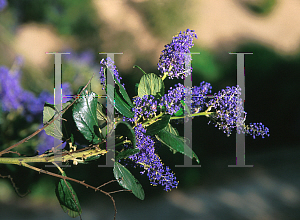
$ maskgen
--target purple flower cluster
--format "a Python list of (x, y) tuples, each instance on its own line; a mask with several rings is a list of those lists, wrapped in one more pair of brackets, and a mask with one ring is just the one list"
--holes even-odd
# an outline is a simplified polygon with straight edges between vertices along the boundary
[[(260, 123), (256, 123), (248, 125), (245, 125), (246, 115), (247, 114), (244, 110), (240, 96), (241, 94), (241, 89), (239, 86), (235, 87), (228, 87), (214, 94), (214, 98), (207, 102), (207, 94), (211, 92), (211, 84), (203, 81), (199, 86), (195, 86), (190, 90), (192, 95), (191, 102), (191, 114), (196, 114), (203, 111), (207, 108), (205, 112), (209, 112), (215, 109), (214, 113), (209, 115), (210, 119), (209, 123), (212, 122), (229, 137), (233, 129), (240, 133), (240, 132), (251, 135), (255, 138), (257, 136), (268, 136), (269, 129)], [(135, 113), (133, 118), (124, 118), (124, 120), (137, 123), (142, 117), (143, 120), (151, 118), (157, 115), (157, 111), (162, 111), (168, 114), (173, 115), (181, 109), (184, 109), (183, 102), (185, 99), (186, 88), (182, 84), (178, 83), (165, 94), (158, 100), (153, 96), (136, 97), (132, 100), (135, 107), (131, 110)], [(174, 122), (182, 122), (182, 119), (177, 119), (180, 120)]]
[(200, 83), (200, 86), (195, 86), (192, 88), (192, 92), (191, 109), (191, 114), (198, 113), (203, 110), (205, 105), (206, 95), (209, 93), (211, 93), (211, 84), (204, 81)]
[(7, 5), (7, 0), (0, 0), (0, 13)]
[[(104, 87), (101, 89), (104, 89), (106, 85), (106, 79), (107, 69), (110, 69), (114, 74), (116, 80), (120, 83), (121, 83), (121, 81), (122, 77), (120, 77), (117, 69), (115, 65), (114, 66), (114, 61), (112, 61), (110, 57), (107, 57), (105, 61), (105, 59), (103, 59), (100, 61), (100, 65), (101, 65), (99, 73), (100, 75), (100, 84)], [(125, 85), (123, 84), (122, 84), (124, 88), (125, 90)]]
[[(168, 73), (168, 76), (170, 79), (175, 78), (183, 78), (185, 75), (185, 55), (186, 53), (190, 53), (190, 48), (194, 47), (193, 41), (193, 37), (197, 38), (197, 36), (194, 30), (191, 30), (188, 29), (182, 33), (181, 31), (177, 36), (174, 36), (172, 42), (169, 44), (165, 45), (165, 48), (160, 56), (158, 64), (158, 70), (163, 74)], [(187, 61), (190, 62), (190, 58), (188, 58)], [(192, 69), (191, 67), (191, 71), (192, 73)]]
[[(251, 135), (255, 138), (255, 136), (262, 136), (264, 139), (264, 135), (268, 136), (269, 129), (261, 123), (256, 123), (248, 125), (245, 125), (246, 116), (247, 114), (244, 110), (242, 103), (242, 99), (240, 97), (241, 93), (241, 89), (239, 86), (235, 87), (228, 87), (214, 94), (214, 98), (205, 105), (209, 108), (205, 111), (209, 112), (213, 107), (215, 110), (215, 114), (212, 114), (209, 116), (211, 120), (215, 125), (217, 127), (229, 136), (234, 128), (238, 132), (236, 133), (241, 133), (240, 132)], [(244, 112), (245, 116), (243, 118), (242, 116)]]
[[(151, 95), (145, 95), (141, 98), (142, 97), (137, 97), (133, 98), (133, 104), (136, 106), (131, 110), (135, 113), (133, 118), (124, 118), (124, 122), (126, 120), (132, 122), (137, 122), (141, 118), (151, 118), (157, 115), (157, 111), (163, 111), (168, 114), (173, 115), (181, 108), (184, 109), (183, 105), (182, 105), (181, 101), (183, 101), (185, 97), (185, 88), (182, 84), (178, 83), (179, 84), (175, 84), (174, 88), (171, 87), (166, 94), (165, 94), (159, 99), (155, 99), (155, 97)], [(192, 97), (191, 102), (191, 108), (192, 106), (191, 112), (192, 114), (197, 113), (204, 109), (204, 103), (207, 93), (211, 92), (211, 88), (210, 84), (203, 81), (200, 86), (196, 86), (192, 87), (191, 92)]]
[(257, 138), (255, 137), (258, 136), (262, 136), (263, 139), (265, 135), (268, 137), (269, 137), (269, 128), (265, 127), (262, 123), (250, 123), (249, 125), (245, 126), (245, 134), (248, 134), (253, 136), (253, 139)]
[(174, 85), (174, 88), (170, 87), (170, 88), (167, 93), (163, 95), (161, 100), (159, 104), (162, 108), (163, 105), (166, 109), (166, 113), (170, 114), (171, 115), (175, 114), (180, 108), (181, 107), (183, 107), (180, 101), (184, 99), (185, 91), (185, 86), (179, 83)]
[(186, 88), (181, 83), (175, 84), (175, 88), (171, 87), (168, 91), (168, 93), (164, 94), (159, 105), (161, 106), (165, 106), (166, 108), (166, 112), (171, 115), (175, 114), (180, 108), (185, 108), (181, 105), (183, 104), (180, 102), (185, 100), (185, 95), (191, 95), (191, 112), (192, 114), (197, 113), (203, 109), (204, 107), (204, 103), (207, 93), (211, 92), (211, 86), (210, 84), (203, 81), (203, 82), (200, 83), (200, 86), (196, 86), (192, 87), (191, 92), (191, 94), (186, 94)]
[(214, 94), (214, 98), (209, 101), (206, 105), (209, 112), (213, 107), (217, 113), (210, 115), (211, 119), (216, 123), (215, 126), (222, 130), (229, 136), (230, 136), (232, 129), (236, 128), (236, 127), (240, 128), (241, 126), (237, 123), (243, 123), (245, 119), (241, 120), (242, 113), (245, 113), (242, 104), (242, 99), (238, 97), (241, 95), (241, 89), (238, 85), (237, 87), (231, 87), (233, 88), (228, 87)]
[(151, 137), (144, 134), (146, 131), (140, 123), (134, 129), (135, 131), (137, 148), (141, 151), (136, 154), (129, 157), (129, 158), (145, 170), (140, 173), (143, 174), (147, 171), (147, 175), (152, 185), (156, 186), (159, 184), (163, 186), (165, 191), (168, 191), (178, 186), (178, 182), (175, 176), (167, 165), (164, 167), (159, 157), (155, 152), (154, 142)]
[(126, 119), (131, 122), (139, 121), (137, 120), (141, 117), (143, 117), (150, 118), (157, 115), (156, 114), (156, 113), (158, 109), (158, 102), (159, 101), (155, 100), (155, 97), (151, 95), (144, 95), (143, 98), (137, 97), (136, 96), (133, 100), (133, 104), (136, 106), (131, 110), (134, 112), (134, 116), (135, 117)]

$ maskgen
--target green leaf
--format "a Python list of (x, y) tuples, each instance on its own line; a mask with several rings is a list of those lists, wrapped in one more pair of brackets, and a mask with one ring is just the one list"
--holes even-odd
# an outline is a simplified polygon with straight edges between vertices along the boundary
[[(43, 123), (45, 124), (49, 122), (60, 113), (61, 110), (56, 107), (54, 106), (56, 105), (50, 104), (46, 102), (44, 105), (43, 116)], [(45, 129), (46, 134), (58, 139), (62, 139), (63, 134), (61, 129), (59, 129), (58, 124), (57, 126), (58, 121), (55, 122), (51, 124), (47, 127)], [(71, 104), (71, 102), (67, 102), (62, 104), (62, 109), (64, 110), (67, 106)], [(65, 126), (61, 127), (64, 128), (64, 127)]]
[(83, 163), (84, 164), (89, 164), (87, 163), (98, 159), (102, 156), (100, 155), (93, 155), (95, 156), (91, 156), (85, 159)]
[(134, 106), (131, 100), (123, 86), (124, 85), (121, 85), (117, 80), (117, 84), (119, 87), (118, 86), (119, 90), (119, 91), (124, 99), (131, 108), (135, 107)]
[(126, 189), (131, 190), (134, 195), (138, 198), (142, 200), (144, 200), (145, 195), (142, 187), (138, 180), (133, 176), (129, 170), (119, 163), (115, 161), (114, 166), (114, 170), (113, 168), (114, 175), (120, 185), (121, 186)]
[(186, 143), (185, 141), (187, 141), (182, 137), (178, 136), (178, 133), (170, 124), (167, 126), (159, 132), (156, 136), (157, 139), (164, 144), (168, 146), (171, 150), (177, 151), (183, 154), (184, 154), (192, 159), (194, 157), (198, 163), (200, 163), (199, 159), (195, 153), (192, 150)]
[(275, 0), (263, 0), (265, 1), (251, 2), (241, 2), (244, 7), (245, 5), (248, 10), (249, 8), (252, 13), (254, 13), (253, 12), (259, 15), (265, 15), (265, 16), (271, 12), (274, 8), (274, 6), (276, 6), (277, 1)]
[(104, 139), (105, 139), (106, 135), (106, 130), (105, 133), (102, 133), (102, 129), (107, 125), (107, 118), (105, 114), (106, 114), (106, 108), (101, 103), (97, 102), (97, 110), (96, 112), (98, 121), (98, 125), (100, 129), (99, 131), (101, 135), (101, 138)]
[(184, 101), (182, 100), (180, 101), (181, 103), (184, 107), (187, 112), (187, 113), (190, 118), (191, 116), (192, 118), (191, 113), (189, 109), (186, 105)]
[(101, 133), (103, 137), (103, 139), (105, 139), (107, 135), (108, 131), (107, 133), (107, 124), (105, 127), (101, 128)]
[(90, 144), (90, 140), (89, 142), (78, 129), (73, 117), (73, 109), (74, 105), (72, 105), (63, 115), (64, 120), (62, 121), (63, 133), (64, 138), (63, 140), (73, 144), (74, 146), (75, 144), (75, 142), (82, 145), (86, 145)]
[(145, 134), (148, 135), (154, 135), (156, 134), (168, 125), (170, 121), (171, 115), (165, 114), (164, 115), (152, 124), (148, 126)]
[(106, 110), (106, 108), (99, 102), (97, 102), (97, 109), (96, 113), (97, 115), (97, 119), (100, 121), (107, 121)]
[(115, 134), (118, 135), (123, 136), (125, 140), (125, 138), (126, 138), (131, 141), (133, 147), (135, 148), (136, 146), (136, 142), (135, 133), (130, 124), (126, 122), (122, 121), (121, 121), (116, 124)]
[(135, 86), (135, 93), (138, 94), (138, 91), (139, 83), (136, 83)]
[(118, 160), (124, 159), (128, 157), (137, 153), (139, 153), (140, 150), (137, 148), (133, 148), (135, 149), (128, 149), (119, 153), (116, 157), (116, 161), (120, 161)]
[[(79, 202), (78, 198), (70, 183), (66, 180), (62, 179), (60, 179), (56, 187), (55, 192), (59, 202), (64, 212), (68, 212), (68, 214), (69, 216), (74, 218), (81, 215), (82, 211)], [(62, 175), (65, 176), (66, 176), (64, 172)]]
[(78, 129), (86, 139), (94, 144), (97, 144), (101, 142), (101, 141), (97, 118), (97, 97), (96, 93), (92, 92), (90, 92), (86, 89), (82, 92), (82, 96), (74, 103), (73, 110), (73, 118), (76, 125)]
[(184, 114), (184, 112), (182, 108), (180, 106), (180, 109), (173, 115), (178, 116), (183, 116)]
[[(115, 92), (115, 94), (114, 91), (115, 91), (113, 86), (109, 84), (107, 86), (107, 95), (111, 102), (113, 102), (114, 101), (115, 107), (118, 112), (124, 116), (129, 118), (133, 118), (134, 117), (134, 113), (131, 111), (131, 107), (123, 101), (119, 95)], [(110, 99), (113, 97), (113, 93), (114, 95), (114, 100), (112, 100)]]
[(163, 95), (164, 93), (164, 84), (161, 78), (154, 74), (154, 73), (150, 73), (146, 75), (143, 75), (140, 81), (138, 88), (138, 95), (139, 97), (143, 97), (145, 95), (154, 95), (152, 96)]
[(125, 89), (122, 84), (118, 81), (114, 75), (115, 74), (111, 71), (109, 71), (112, 75), (116, 84), (118, 85), (119, 91), (122, 96), (127, 103), (132, 109), (134, 106)]
[(169, 123), (164, 129), (165, 130), (176, 136), (179, 136), (179, 133), (177, 129), (175, 128)]

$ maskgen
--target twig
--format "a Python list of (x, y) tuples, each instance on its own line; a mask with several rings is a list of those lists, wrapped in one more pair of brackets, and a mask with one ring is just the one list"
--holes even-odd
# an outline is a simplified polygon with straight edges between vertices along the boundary
[(119, 192), (126, 191), (132, 192), (132, 190), (120, 189), (122, 190), (120, 190), (109, 192), (107, 193), (111, 194)]
[(0, 177), (5, 178), (11, 179), (10, 180), (14, 189), (18, 196), (22, 198), (28, 195), (31, 191), (29, 190), (24, 194), (23, 195), (19, 193), (18, 189), (15, 184), (12, 177), (10, 175), (6, 176), (2, 176), (0, 173)]
[[(57, 146), (52, 148), (49, 152), (49, 153), (52, 152), (54, 153), (57, 148), (61, 146), (64, 142), (60, 143), (62, 144), (57, 145)], [(40, 155), (38, 155), (38, 157), (42, 157), (48, 155), (44, 153)]]
[(88, 149), (84, 151), (81, 151), (77, 150), (80, 152), (75, 151), (71, 153), (63, 153), (62, 155), (58, 156), (52, 155), (54, 156), (44, 157), (35, 156), (31, 157), (18, 157), (14, 158), (10, 157), (6, 158), (7, 157), (0, 157), (0, 164), (14, 164), (19, 165), (21, 161), (22, 162), (27, 163), (32, 163), (37, 162), (46, 163), (56, 161), (58, 161), (58, 159), (62, 160), (64, 162), (69, 160), (73, 160), (78, 157), (81, 158), (97, 155), (103, 155), (107, 153), (107, 151), (96, 147), (95, 149)]
[(20, 156), (22, 155), (20, 153), (16, 151), (17, 152), (12, 151), (8, 151), (7, 153), (11, 153), (18, 154)]
[(94, 75), (93, 73), (93, 75), (86, 85), (85, 86), (77, 96), (73, 102), (69, 105), (54, 118), (44, 126), (36, 131), (32, 134), (15, 144), (5, 149), (0, 152), (0, 156), (21, 144), (27, 141), (36, 135), (47, 127), (60, 117), (63, 113), (75, 103), (80, 96), (81, 94), (86, 88), (90, 83)]
[(112, 180), (110, 181), (109, 181), (105, 183), (98, 187), (96, 188), (98, 189), (110, 183), (118, 181), (116, 180)]
[(54, 151), (58, 148), (63, 145), (64, 142), (62, 142), (62, 143), (58, 145), (55, 147), (54, 146)]
[(71, 178), (66, 176), (64, 176), (50, 172), (39, 168), (35, 167), (23, 162), (20, 162), (20, 166), (21, 165), (34, 170), (40, 173), (48, 174), (49, 175), (66, 180), (69, 180), (80, 184), (86, 186), (86, 188), (90, 188), (95, 190), (96, 191), (94, 192), (99, 191), (108, 196), (109, 196), (113, 203), (114, 207), (115, 214), (114, 215), (114, 220), (115, 220), (117, 211), (114, 199), (113, 198), (110, 194), (102, 190), (90, 185), (85, 183), (84, 181), (80, 181), (76, 179)]

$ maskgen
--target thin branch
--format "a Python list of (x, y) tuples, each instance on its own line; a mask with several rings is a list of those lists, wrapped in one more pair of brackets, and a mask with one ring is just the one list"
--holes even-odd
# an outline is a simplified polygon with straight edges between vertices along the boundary
[(78, 150), (71, 153), (62, 153), (64, 154), (58, 156), (54, 155), (55, 156), (43, 157), (36, 156), (30, 157), (18, 157), (14, 158), (10, 157), (6, 158), (7, 157), (0, 157), (0, 164), (15, 164), (19, 166), (20, 162), (31, 163), (37, 162), (46, 163), (60, 160), (63, 162), (65, 162), (69, 160), (73, 160), (77, 158), (83, 158), (98, 155), (103, 155), (107, 153), (107, 151), (101, 149), (96, 146), (95, 149), (86, 149), (83, 151)]
[[(53, 147), (50, 151), (49, 149), (49, 153), (54, 152), (55, 152), (56, 149), (61, 146), (64, 142), (62, 142), (62, 143), (58, 145), (55, 147)], [(42, 157), (48, 155), (44, 153), (40, 155), (38, 155), (38, 157)]]
[(58, 169), (61, 173), (62, 175), (64, 172), (61, 168), (56, 162), (52, 162), (52, 164), (54, 164)]
[(132, 190), (121, 189), (121, 190), (114, 191), (110, 192), (107, 193), (111, 194), (120, 192), (127, 191), (132, 192)]
[(81, 94), (86, 88), (90, 83), (94, 75), (93, 73), (93, 75), (86, 85), (76, 97), (74, 101), (62, 111), (54, 118), (44, 126), (36, 131), (32, 134), (15, 144), (5, 149), (0, 152), (0, 156), (21, 144), (27, 141), (39, 133), (51, 124), (56, 120), (69, 108), (76, 102), (79, 98)]
[(109, 181), (105, 183), (98, 187), (96, 188), (98, 189), (110, 183), (118, 181), (116, 180), (112, 180), (110, 181)]
[(2, 176), (0, 173), (0, 177), (5, 178), (11, 179), (10, 180), (14, 189), (18, 196), (22, 198), (28, 195), (31, 191), (29, 190), (24, 194), (20, 194), (17, 187), (16, 186), (14, 182), (12, 177), (10, 175), (6, 176)]
[(108, 196), (109, 196), (113, 203), (114, 207), (115, 214), (114, 215), (114, 220), (115, 220), (117, 211), (114, 199), (113, 198), (110, 194), (102, 190), (90, 185), (85, 183), (84, 181), (80, 181), (76, 179), (71, 178), (66, 176), (64, 176), (54, 173), (48, 171), (35, 167), (23, 162), (20, 162), (20, 166), (21, 165), (34, 170), (40, 173), (48, 174), (49, 175), (66, 180), (69, 180), (80, 184), (86, 186), (86, 188), (90, 188), (95, 190), (96, 191), (94, 192), (99, 191)]
[(58, 145), (55, 147), (54, 146), (54, 151), (58, 148), (63, 145), (64, 142), (62, 142), (62, 143)]
[[(11, 153), (18, 154), (20, 156), (22, 155), (20, 153), (16, 151), (17, 152), (12, 151), (8, 151), (7, 153)], [(25, 156), (24, 154), (23, 156)]]

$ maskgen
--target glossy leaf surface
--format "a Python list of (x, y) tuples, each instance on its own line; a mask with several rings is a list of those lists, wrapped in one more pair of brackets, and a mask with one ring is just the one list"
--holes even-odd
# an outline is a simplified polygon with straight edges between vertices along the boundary
[(117, 162), (115, 162), (113, 171), (114, 173), (115, 178), (117, 179), (119, 184), (124, 188), (132, 191), (133, 194), (138, 198), (142, 200), (144, 200), (145, 195), (142, 187), (138, 180), (133, 176), (129, 170), (119, 163)]

